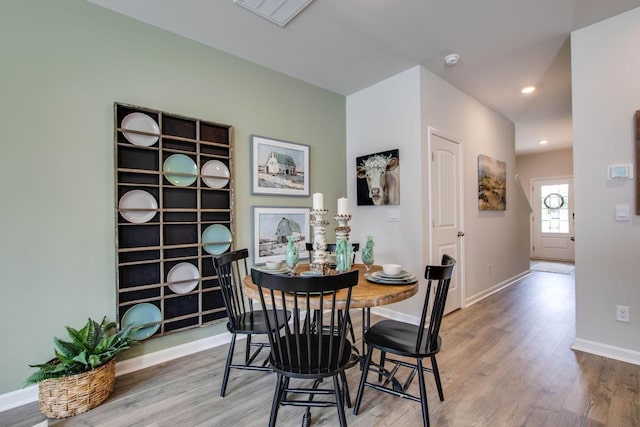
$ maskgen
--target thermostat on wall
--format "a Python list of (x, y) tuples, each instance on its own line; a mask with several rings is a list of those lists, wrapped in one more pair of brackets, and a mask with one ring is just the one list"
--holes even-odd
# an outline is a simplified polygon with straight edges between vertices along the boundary
[(620, 164), (616, 165), (608, 165), (608, 180), (617, 179), (629, 179), (633, 178), (632, 164)]

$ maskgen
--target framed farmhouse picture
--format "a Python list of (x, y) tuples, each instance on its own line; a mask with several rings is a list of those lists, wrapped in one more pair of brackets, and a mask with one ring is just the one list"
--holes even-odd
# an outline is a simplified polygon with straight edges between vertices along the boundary
[(357, 180), (356, 186), (357, 192), (357, 205), (400, 205), (400, 170), (399, 149), (386, 151), (362, 156), (356, 158)]
[(262, 137), (253, 135), (251, 139), (251, 154), (252, 194), (296, 196), (309, 196), (310, 192), (309, 179), (309, 146)]
[(310, 210), (306, 208), (274, 207), (253, 207), (253, 251), (254, 263), (258, 264), (273, 260), (284, 261), (286, 249), (289, 236), (294, 236), (300, 259), (310, 257), (306, 248), (306, 243), (310, 241)]

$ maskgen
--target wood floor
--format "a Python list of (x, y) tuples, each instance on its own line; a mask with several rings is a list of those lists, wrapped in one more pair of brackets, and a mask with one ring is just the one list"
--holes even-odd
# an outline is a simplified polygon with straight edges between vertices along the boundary
[[(640, 426), (640, 366), (625, 363), (571, 350), (574, 333), (574, 275), (534, 272), (520, 282), (467, 308), (446, 316), (441, 330), (443, 349), (438, 358), (445, 396), (445, 402), (439, 402), (432, 375), (426, 376), (432, 426)], [(142, 427), (239, 426), (267, 426), (275, 379), (274, 375), (260, 372), (232, 371), (226, 397), (218, 397), (227, 347), (220, 347), (117, 378), (114, 393), (102, 406), (67, 420), (49, 420), (49, 426), (138, 426)], [(350, 426), (418, 426), (421, 421), (420, 404), (366, 389), (359, 416), (347, 409), (347, 421)], [(39, 413), (37, 403), (0, 413), (0, 426), (31, 426), (46, 419)], [(279, 411), (278, 426), (297, 426), (301, 424), (303, 409), (284, 407)], [(335, 408), (312, 409), (312, 425), (338, 425)], [(360, 371), (355, 367), (347, 373), (352, 396), (355, 400)], [(361, 318), (355, 310), (351, 316), (356, 323)], [(239, 344), (237, 354), (243, 349)]]

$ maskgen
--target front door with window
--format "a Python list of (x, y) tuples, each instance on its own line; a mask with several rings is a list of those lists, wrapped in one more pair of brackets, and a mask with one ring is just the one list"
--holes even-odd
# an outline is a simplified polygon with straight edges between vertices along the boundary
[(537, 258), (570, 261), (574, 261), (574, 246), (572, 184), (572, 177), (567, 178), (537, 179), (532, 180), (533, 221), (532, 240), (532, 258)]

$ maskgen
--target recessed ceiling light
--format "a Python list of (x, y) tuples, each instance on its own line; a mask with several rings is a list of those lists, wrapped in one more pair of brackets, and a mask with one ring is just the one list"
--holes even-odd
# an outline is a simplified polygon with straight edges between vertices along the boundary
[(533, 93), (536, 89), (536, 87), (531, 85), (530, 86), (526, 86), (521, 89), (521, 93), (524, 94), (528, 94)]
[(550, 141), (546, 140), (540, 140), (539, 143), (540, 145), (544, 145), (548, 143)]

